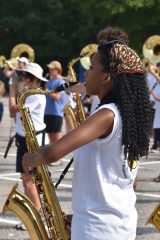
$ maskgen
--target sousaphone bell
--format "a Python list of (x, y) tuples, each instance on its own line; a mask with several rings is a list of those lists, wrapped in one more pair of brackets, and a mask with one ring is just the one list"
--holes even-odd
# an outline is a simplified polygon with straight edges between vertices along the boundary
[(29, 58), (27, 59), (31, 62), (34, 62), (35, 57), (35, 53), (33, 48), (27, 44), (23, 43), (19, 43), (21, 44), (17, 44), (12, 50), (10, 56), (11, 58), (24, 57)]
[(143, 48), (143, 53), (144, 57), (149, 59), (151, 62), (156, 63), (160, 62), (160, 35), (152, 35), (154, 36), (150, 36), (144, 43)]

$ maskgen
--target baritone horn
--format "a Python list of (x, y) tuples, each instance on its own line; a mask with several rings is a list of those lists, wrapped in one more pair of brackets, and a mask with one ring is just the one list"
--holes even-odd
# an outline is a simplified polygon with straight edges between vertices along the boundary
[(160, 62), (160, 35), (152, 35), (154, 36), (150, 36), (144, 43), (143, 48), (143, 53), (144, 57), (150, 60), (151, 62), (156, 63)]
[(30, 62), (34, 62), (35, 58), (35, 53), (33, 48), (29, 45), (24, 43), (20, 43), (20, 44), (15, 45), (13, 49), (11, 51), (10, 58), (24, 57), (28, 58), (28, 59)]

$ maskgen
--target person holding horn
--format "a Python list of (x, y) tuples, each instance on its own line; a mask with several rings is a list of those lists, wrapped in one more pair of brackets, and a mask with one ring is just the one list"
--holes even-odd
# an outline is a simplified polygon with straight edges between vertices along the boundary
[(79, 126), (64, 136), (56, 142), (43, 147), (37, 154), (25, 154), (23, 158), (23, 167), (26, 173), (32, 168), (42, 164), (49, 164), (57, 161), (74, 150), (73, 196), (72, 203), (73, 215), (71, 229), (71, 239), (74, 240), (108, 240), (112, 239), (127, 240), (133, 240), (136, 238), (137, 212), (135, 207), (136, 195), (133, 188), (134, 180), (136, 176), (136, 170), (140, 157), (148, 155), (151, 124), (151, 112), (148, 92), (143, 65), (137, 53), (126, 45), (122, 44), (117, 41), (105, 42), (99, 42), (98, 52), (92, 57), (90, 69), (85, 72), (85, 85), (87, 93), (91, 95), (98, 95), (100, 102), (98, 109)]
[[(25, 193), (33, 203), (38, 211), (41, 209), (41, 205), (35, 184), (32, 179), (32, 176), (24, 171), (22, 164), (22, 158), (25, 153), (28, 152), (25, 135), (22, 124), (19, 111), (19, 105), (15, 103), (12, 107), (13, 114), (17, 115), (16, 116), (16, 143), (17, 147), (16, 162), (16, 172), (20, 172), (21, 176)], [(26, 98), (25, 105), (26, 108), (29, 108), (31, 116), (36, 132), (36, 136), (39, 146), (45, 145), (44, 133), (45, 135), (45, 128), (46, 126), (44, 122), (44, 115), (46, 103), (46, 99), (44, 95), (38, 94), (34, 94), (36, 95), (31, 95)], [(39, 64), (35, 63), (27, 63), (23, 69), (16, 69), (17, 72), (22, 74), (24, 84), (24, 88), (29, 89), (44, 89), (44, 86), (48, 80), (43, 77), (43, 70)], [(20, 230), (25, 230), (25, 226), (21, 223), (17, 225), (16, 224), (16, 228)]]

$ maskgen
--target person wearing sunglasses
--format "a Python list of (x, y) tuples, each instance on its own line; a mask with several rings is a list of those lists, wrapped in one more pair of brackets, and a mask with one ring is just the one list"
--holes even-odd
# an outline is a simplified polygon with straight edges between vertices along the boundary
[(140, 157), (148, 155), (151, 126), (151, 113), (148, 90), (146, 82), (143, 64), (135, 51), (127, 46), (116, 41), (106, 42), (101, 41), (99, 44), (97, 53), (91, 58), (91, 66), (89, 70), (85, 72), (85, 82), (86, 92), (91, 95), (98, 95), (100, 102), (99, 107), (81, 125), (64, 136), (56, 142), (43, 147), (37, 154), (25, 154), (23, 158), (23, 167), (27, 173), (29, 168), (38, 166), (40, 164), (48, 164), (56, 161), (74, 150), (74, 166), (72, 192), (72, 205), (73, 215), (71, 227), (71, 240), (112, 240), (132, 240), (136, 239), (137, 213), (135, 206), (136, 196), (133, 185), (136, 175)]
[[(20, 117), (20, 113), (18, 112), (19, 108), (19, 107), (16, 103), (13, 107), (13, 110), (16, 114), (16, 141), (17, 145), (16, 166), (16, 172), (20, 172), (24, 188), (25, 193), (30, 199), (33, 203), (37, 210), (40, 210), (41, 206), (37, 192), (36, 188), (32, 180), (32, 178), (30, 174), (25, 174), (22, 165), (22, 158), (24, 154), (28, 151), (26, 143), (25, 135)], [(36, 95), (31, 95), (27, 97), (25, 103), (25, 107), (29, 108), (34, 127), (35, 127), (37, 140), (38, 140), (39, 146), (45, 145), (44, 140), (45, 128), (46, 126), (44, 122), (44, 113), (46, 104), (46, 100), (45, 95), (35, 94)], [(43, 89), (47, 81), (48, 80), (43, 77), (43, 70), (39, 64), (35, 63), (27, 63), (23, 69), (18, 69), (16, 70), (17, 72), (22, 74), (24, 84), (24, 88), (31, 89)], [(15, 226), (18, 229), (24, 230), (24, 225), (20, 224), (19, 224)]]

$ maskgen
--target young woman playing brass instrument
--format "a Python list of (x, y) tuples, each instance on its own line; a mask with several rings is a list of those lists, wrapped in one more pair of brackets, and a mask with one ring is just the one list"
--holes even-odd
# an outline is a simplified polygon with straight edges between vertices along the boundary
[[(24, 153), (28, 152), (25, 134), (21, 120), (19, 110), (19, 104), (15, 104), (11, 106), (14, 114), (15, 112), (16, 116), (16, 142), (17, 146), (16, 165), (16, 172), (20, 172), (21, 174), (23, 184), (25, 193), (34, 204), (37, 210), (40, 210), (41, 206), (38, 194), (34, 183), (30, 174), (25, 174), (22, 165), (22, 158), (24, 154)], [(46, 102), (45, 96), (36, 94), (38, 95), (33, 95), (28, 97), (25, 103), (25, 107), (27, 107), (30, 109), (31, 115), (35, 128), (37, 132), (37, 141), (39, 142), (40, 146), (44, 144), (42, 144), (43, 137), (43, 133), (46, 125), (45, 124), (43, 120)], [(43, 88), (47, 81), (42, 75), (43, 71), (39, 64), (35, 63), (27, 63), (23, 69), (17, 69), (17, 72), (22, 74), (23, 79), (24, 83), (24, 88), (29, 89), (29, 88), (36, 89), (43, 89)], [(16, 228), (21, 230), (25, 229), (23, 225), (19, 223), (16, 227)]]
[(48, 164), (56, 161), (74, 150), (73, 199), (72, 197), (73, 216), (71, 230), (71, 239), (74, 240), (134, 240), (136, 237), (137, 213), (135, 207), (136, 196), (132, 186), (136, 175), (139, 158), (148, 155), (149, 143), (149, 136), (151, 128), (151, 113), (148, 93), (143, 66), (140, 59), (134, 50), (115, 41), (109, 42), (100, 42), (97, 53), (92, 57), (90, 69), (85, 73), (86, 89), (87, 93), (91, 95), (98, 95), (100, 100), (100, 104), (98, 108), (87, 120), (74, 130), (70, 132), (55, 143), (43, 147), (38, 154), (26, 154), (23, 158), (23, 166), (26, 172), (40, 164)]

